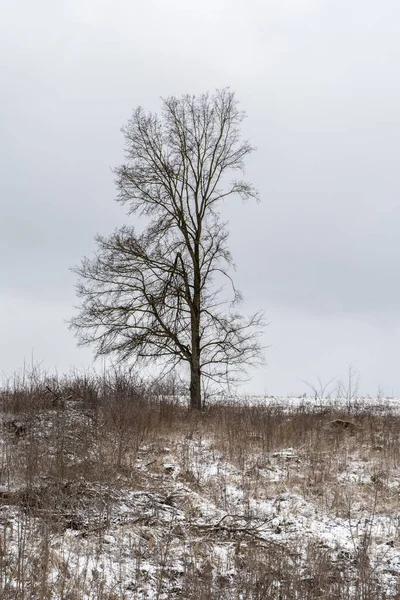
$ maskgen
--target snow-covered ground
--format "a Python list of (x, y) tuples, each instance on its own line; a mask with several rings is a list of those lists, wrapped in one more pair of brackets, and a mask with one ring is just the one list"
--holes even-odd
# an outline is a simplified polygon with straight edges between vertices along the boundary
[(365, 396), (367, 397), (348, 398), (341, 396), (331, 396), (327, 398), (322, 398), (304, 395), (300, 396), (293, 396), (249, 395), (242, 396), (228, 395), (221, 396), (216, 394), (215, 398), (211, 397), (209, 401), (211, 403), (223, 401), (231, 403), (241, 403), (245, 402), (247, 405), (283, 408), (289, 411), (296, 409), (302, 409), (310, 411), (316, 411), (325, 409), (344, 410), (353, 412), (365, 411), (367, 410), (375, 414), (392, 413), (390, 414), (400, 415), (400, 398), (394, 397), (384, 397), (380, 398)]
[[(61, 411), (44, 411), (29, 417), (4, 414), (1, 444), (0, 529), (0, 586), (3, 598), (105, 599), (186, 598), (335, 598), (398, 598), (400, 589), (400, 534), (399, 523), (400, 473), (399, 423), (396, 428), (400, 399), (360, 399), (350, 407), (346, 401), (327, 402), (308, 398), (289, 398), (247, 397), (248, 410), (263, 405), (248, 421), (227, 423), (230, 413), (210, 419), (166, 420), (131, 430), (121, 425), (112, 431), (101, 426), (92, 415), (71, 403)], [(44, 465), (37, 470), (31, 460)]]

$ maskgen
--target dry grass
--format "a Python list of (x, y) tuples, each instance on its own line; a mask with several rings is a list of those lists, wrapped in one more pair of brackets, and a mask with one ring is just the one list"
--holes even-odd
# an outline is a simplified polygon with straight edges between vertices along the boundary
[[(390, 550), (400, 544), (397, 516), (400, 457), (400, 417), (388, 414), (374, 415), (365, 411), (315, 410), (231, 404), (212, 405), (201, 413), (190, 412), (179, 401), (174, 385), (154, 388), (126, 376), (51, 378), (36, 372), (13, 382), (0, 392), (2, 420), (0, 455), (0, 597), (5, 600), (163, 598), (203, 599), (207, 598), (268, 599), (354, 598), (366, 600), (400, 597), (395, 573), (389, 592), (383, 584), (371, 553), (377, 537), (373, 526), (382, 515), (392, 523), (391, 533), (381, 533)], [(331, 517), (347, 522), (353, 548), (341, 554), (311, 536), (299, 540), (282, 516), (285, 509), (282, 493), (295, 495)], [(119, 555), (110, 557), (110, 539), (118, 540)], [(261, 510), (267, 501), (274, 506), (274, 519)]]

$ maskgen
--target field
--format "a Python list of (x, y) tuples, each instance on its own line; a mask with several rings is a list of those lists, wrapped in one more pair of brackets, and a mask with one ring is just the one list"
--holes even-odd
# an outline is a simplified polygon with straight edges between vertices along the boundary
[(0, 596), (2, 600), (228, 599), (349, 599), (378, 600), (400, 598), (400, 402), (394, 399), (335, 399), (254, 397), (222, 399), (212, 402), (201, 412), (190, 412), (183, 403), (181, 391), (172, 384), (149, 387), (125, 376), (98, 377), (90, 375), (58, 378), (33, 373), (10, 382), (1, 390), (0, 463)]

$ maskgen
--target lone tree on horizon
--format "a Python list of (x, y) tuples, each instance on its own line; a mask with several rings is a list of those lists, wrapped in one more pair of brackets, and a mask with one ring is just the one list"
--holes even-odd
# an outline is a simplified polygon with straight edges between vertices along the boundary
[[(190, 406), (199, 410), (202, 406), (202, 378), (207, 377), (217, 382), (230, 381), (248, 365), (260, 362), (262, 349), (258, 339), (263, 325), (263, 316), (261, 312), (246, 317), (237, 312), (235, 307), (241, 298), (229, 274), (232, 258), (227, 246), (228, 232), (219, 212), (222, 201), (233, 195), (245, 199), (258, 197), (257, 191), (247, 182), (240, 180), (229, 181), (227, 174), (244, 171), (244, 158), (254, 150), (247, 141), (241, 141), (240, 126), (244, 116), (232, 91), (225, 89), (208, 95), (163, 98), (161, 116), (136, 109), (123, 131), (126, 142), (126, 163), (115, 170), (118, 193), (117, 201), (128, 206), (129, 214), (144, 218), (145, 228), (138, 234), (132, 226), (123, 226), (108, 237), (96, 236), (97, 252), (93, 258), (86, 258), (74, 270), (79, 276), (77, 293), (81, 300), (80, 312), (70, 323), (81, 345), (94, 345), (96, 356), (114, 355), (121, 361), (136, 361), (140, 365), (158, 365), (168, 371), (185, 362), (190, 370)], [(229, 283), (229, 295), (222, 281)]]

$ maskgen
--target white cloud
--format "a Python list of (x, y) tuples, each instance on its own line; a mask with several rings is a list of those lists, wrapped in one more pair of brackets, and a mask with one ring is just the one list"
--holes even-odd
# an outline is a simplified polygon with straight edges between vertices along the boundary
[[(311, 376), (314, 363), (331, 375), (336, 348), (350, 348), (347, 358), (371, 373), (371, 387), (375, 379), (400, 387), (395, 361), (398, 326), (400, 250), (398, 235), (400, 185), (397, 162), (400, 127), (400, 78), (398, 74), (400, 5), (393, 0), (379, 4), (371, 0), (282, 0), (214, 1), (152, 0), (140, 3), (123, 0), (53, 2), (48, 0), (3, 3), (0, 26), (1, 108), (0, 153), (3, 171), (0, 181), (2, 216), (0, 223), (0, 279), (6, 303), (2, 305), (2, 338), (8, 342), (0, 351), (0, 362), (16, 363), (30, 353), (35, 338), (45, 326), (47, 315), (59, 349), (50, 334), (41, 338), (41, 359), (48, 353), (66, 364), (73, 360), (75, 343), (62, 324), (73, 298), (73, 280), (67, 270), (93, 248), (92, 236), (99, 230), (105, 233), (126, 218), (123, 209), (113, 204), (114, 190), (110, 168), (121, 163), (123, 140), (119, 130), (138, 103), (157, 111), (160, 96), (207, 90), (231, 84), (249, 115), (244, 131), (259, 149), (249, 162), (248, 176), (260, 189), (263, 202), (259, 207), (227, 207), (226, 214), (231, 219), (232, 247), (238, 267), (237, 280), (253, 308), (264, 307), (273, 324), (266, 334), (266, 342), (275, 344), (269, 352), (271, 380), (283, 392), (286, 373), (295, 372), (305, 378)], [(385, 313), (393, 329), (370, 327), (365, 335), (358, 325)], [(306, 334), (312, 328), (312, 343)], [(24, 300), (15, 302), (16, 292)]]

